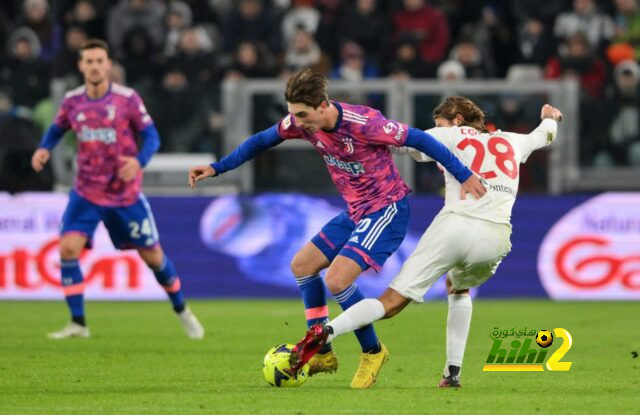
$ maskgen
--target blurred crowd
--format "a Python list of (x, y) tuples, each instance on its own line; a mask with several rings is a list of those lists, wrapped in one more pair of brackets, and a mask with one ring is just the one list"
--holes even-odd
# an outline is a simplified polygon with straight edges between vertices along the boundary
[[(637, 0), (477, 0), (96, 0), (2, 0), (0, 8), (0, 71), (0, 152), (17, 141), (9, 138), (18, 134), (34, 136), (20, 142), (31, 151), (54, 114), (64, 91), (82, 83), (76, 64), (78, 47), (91, 36), (106, 39), (111, 46), (115, 66), (111, 77), (140, 91), (163, 138), (162, 152), (219, 152), (221, 148), (220, 84), (225, 79), (286, 77), (302, 67), (310, 67), (334, 79), (357, 80), (382, 77), (402, 79), (469, 79), (506, 78), (526, 74), (527, 79), (577, 78), (581, 87), (580, 158), (582, 165), (600, 166), (640, 165), (640, 119), (638, 94), (640, 81), (640, 7)], [(508, 97), (501, 106), (503, 129), (516, 129), (521, 103)]]

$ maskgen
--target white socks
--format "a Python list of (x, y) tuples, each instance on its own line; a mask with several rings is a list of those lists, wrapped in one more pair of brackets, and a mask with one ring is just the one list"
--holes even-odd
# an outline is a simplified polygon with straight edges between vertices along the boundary
[(333, 334), (329, 335), (326, 343), (330, 343), (334, 338), (346, 333), (356, 330), (366, 325), (383, 318), (385, 314), (385, 310), (383, 305), (378, 299), (369, 298), (360, 301), (341, 313), (339, 316), (327, 323), (333, 330)]
[(461, 367), (469, 331), (472, 313), (472, 304), (471, 297), (467, 294), (452, 294), (448, 296), (448, 310), (446, 350), (447, 360), (444, 371), (445, 376), (449, 375), (448, 365), (453, 365)]

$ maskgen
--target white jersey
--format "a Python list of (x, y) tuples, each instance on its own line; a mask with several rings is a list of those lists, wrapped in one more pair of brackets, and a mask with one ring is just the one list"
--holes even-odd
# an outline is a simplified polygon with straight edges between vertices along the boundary
[[(520, 163), (524, 163), (533, 151), (549, 144), (555, 139), (557, 131), (557, 122), (552, 119), (544, 119), (536, 129), (528, 135), (498, 131), (491, 133), (481, 133), (471, 127), (455, 127), (433, 128), (425, 131), (433, 136), (445, 146), (476, 174), (483, 178), (487, 193), (478, 201), (468, 193), (465, 200), (460, 199), (461, 185), (448, 171), (444, 171), (446, 189), (445, 204), (441, 212), (452, 212), (497, 223), (510, 224), (511, 213), (518, 189), (520, 168)], [(418, 162), (434, 161), (424, 153), (411, 149), (410, 154)]]

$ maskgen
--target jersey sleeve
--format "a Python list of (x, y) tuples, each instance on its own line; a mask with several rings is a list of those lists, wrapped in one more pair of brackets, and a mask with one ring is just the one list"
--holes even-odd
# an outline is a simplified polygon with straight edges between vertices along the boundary
[(71, 128), (71, 124), (69, 119), (70, 103), (69, 99), (65, 97), (62, 101), (59, 109), (54, 119), (53, 124), (60, 128), (64, 130)]
[(290, 139), (298, 139), (302, 137), (303, 133), (301, 128), (295, 125), (295, 116), (289, 114), (281, 120), (277, 125), (277, 133), (281, 138), (285, 140)]
[(390, 120), (385, 117), (378, 111), (376, 111), (375, 115), (371, 116), (364, 127), (364, 138), (370, 143), (400, 147), (404, 145), (408, 134), (409, 129), (408, 125), (392, 120)]
[[(455, 132), (453, 128), (438, 127), (425, 130), (426, 133), (430, 134), (438, 141), (446, 147), (449, 151), (453, 152), (455, 146), (453, 145)], [(424, 153), (413, 149), (409, 153), (414, 160), (418, 162), (431, 162), (436, 161)]]
[(536, 150), (550, 144), (555, 138), (557, 134), (557, 122), (552, 119), (544, 119), (536, 129), (529, 134), (523, 135), (519, 134), (515, 135), (515, 140), (518, 144), (521, 150), (522, 156), (521, 162), (525, 162), (531, 153)]
[(141, 98), (137, 92), (134, 92), (129, 99), (129, 108), (130, 120), (136, 131), (141, 131), (153, 123), (153, 121), (148, 113), (146, 108)]

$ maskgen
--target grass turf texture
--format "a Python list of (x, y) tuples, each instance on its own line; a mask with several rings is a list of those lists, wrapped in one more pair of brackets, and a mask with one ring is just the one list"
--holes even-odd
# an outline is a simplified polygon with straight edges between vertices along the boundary
[[(187, 340), (167, 303), (88, 302), (87, 309), (92, 339), (48, 340), (44, 334), (61, 327), (67, 319), (65, 303), (19, 302), (0, 302), (0, 413), (20, 414), (39, 413), (201, 413), (368, 414), (435, 413), (544, 413), (552, 410), (561, 413), (637, 413), (640, 402), (640, 358), (633, 358), (632, 351), (640, 351), (637, 303), (555, 303), (548, 301), (475, 301), (471, 331), (462, 374), (462, 390), (437, 389), (445, 357), (446, 302), (412, 305), (396, 318), (376, 324), (379, 336), (390, 349), (391, 359), (384, 367), (376, 386), (370, 390), (350, 390), (349, 383), (358, 363), (359, 350), (354, 336), (347, 334), (333, 343), (341, 361), (338, 374), (315, 376), (299, 389), (272, 388), (262, 379), (261, 360), (269, 348), (277, 343), (297, 341), (305, 331), (300, 301), (192, 301), (191, 306), (206, 327), (207, 335), (203, 341)], [(495, 328), (566, 328), (573, 336), (573, 347), (561, 361), (573, 361), (570, 372), (485, 372), (481, 371), (492, 344), (489, 333)], [(549, 351), (555, 351), (561, 342), (557, 338)], [(338, 314), (337, 304), (331, 304), (332, 315)]]

